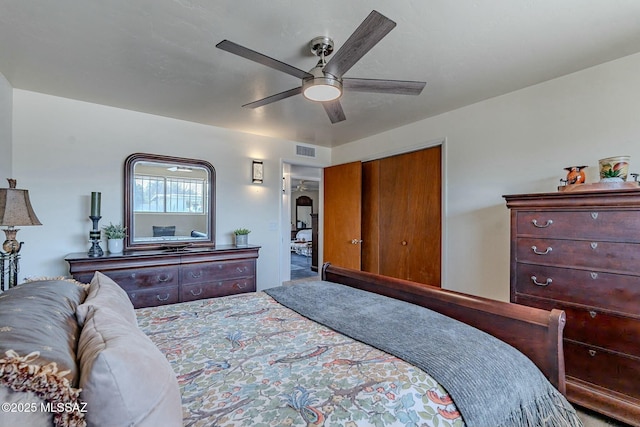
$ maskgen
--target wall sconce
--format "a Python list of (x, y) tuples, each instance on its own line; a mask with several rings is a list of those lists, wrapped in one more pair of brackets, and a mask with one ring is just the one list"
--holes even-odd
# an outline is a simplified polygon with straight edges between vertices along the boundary
[(252, 183), (257, 184), (261, 184), (263, 183), (264, 171), (263, 161), (253, 160), (252, 165)]

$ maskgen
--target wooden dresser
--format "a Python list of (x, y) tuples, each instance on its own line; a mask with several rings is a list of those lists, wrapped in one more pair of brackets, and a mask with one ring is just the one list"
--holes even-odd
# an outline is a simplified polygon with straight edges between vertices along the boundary
[(510, 195), (504, 196), (511, 211), (511, 302), (548, 309), (558, 308), (566, 311), (567, 321), (564, 333), (564, 348), (568, 399), (575, 403), (636, 426), (640, 426), (640, 189)]
[(85, 253), (70, 253), (65, 259), (69, 264), (71, 276), (80, 282), (89, 283), (95, 272), (100, 271), (114, 280), (127, 292), (135, 308), (154, 306), (254, 291), (256, 290), (256, 262), (260, 246), (238, 247), (229, 245), (212, 248), (201, 248), (170, 252), (157, 250), (151, 251), (136, 251), (124, 254), (109, 254), (101, 257), (91, 258)]

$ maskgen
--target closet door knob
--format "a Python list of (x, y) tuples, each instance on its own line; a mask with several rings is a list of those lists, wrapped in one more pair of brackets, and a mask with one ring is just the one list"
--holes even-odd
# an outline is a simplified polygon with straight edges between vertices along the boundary
[(409, 243), (405, 240), (404, 240), (400, 243), (404, 246), (407, 246), (408, 244)]

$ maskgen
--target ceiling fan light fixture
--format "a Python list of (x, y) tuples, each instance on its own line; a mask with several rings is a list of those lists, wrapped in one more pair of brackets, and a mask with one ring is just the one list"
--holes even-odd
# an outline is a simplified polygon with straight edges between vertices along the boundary
[(303, 96), (311, 101), (322, 102), (332, 101), (341, 97), (342, 93), (342, 83), (338, 80), (330, 76), (324, 75), (320, 77), (317, 76), (313, 78), (305, 79), (302, 86), (303, 92)]

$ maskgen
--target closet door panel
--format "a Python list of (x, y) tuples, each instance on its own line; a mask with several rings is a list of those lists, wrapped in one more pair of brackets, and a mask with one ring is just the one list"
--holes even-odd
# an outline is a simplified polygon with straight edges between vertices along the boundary
[(363, 163), (362, 188), (362, 234), (363, 238), (362, 247), (362, 270), (380, 275), (380, 192), (379, 183), (380, 161), (376, 160)]
[(354, 162), (330, 167), (324, 169), (324, 241), (323, 260), (338, 266), (361, 270), (361, 242), (362, 170), (362, 162)]
[(441, 148), (436, 147), (386, 158), (380, 160), (379, 191), (380, 274), (397, 277), (440, 287), (441, 236)]

